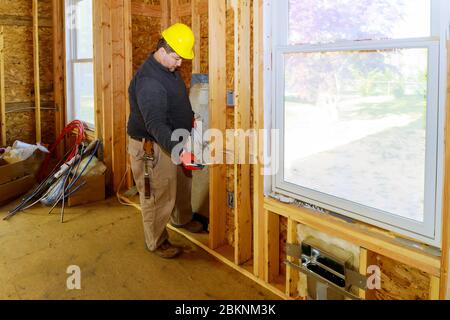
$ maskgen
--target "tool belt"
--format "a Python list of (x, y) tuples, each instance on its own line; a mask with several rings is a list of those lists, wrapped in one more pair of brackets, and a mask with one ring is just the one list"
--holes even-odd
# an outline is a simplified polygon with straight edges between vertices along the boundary
[(143, 148), (144, 152), (143, 158), (142, 158), (144, 162), (144, 185), (145, 199), (150, 199), (151, 197), (151, 188), (150, 169), (151, 161), (152, 163), (155, 159), (154, 154), (154, 142), (149, 140), (130, 137), (134, 140), (142, 142), (144, 140)]

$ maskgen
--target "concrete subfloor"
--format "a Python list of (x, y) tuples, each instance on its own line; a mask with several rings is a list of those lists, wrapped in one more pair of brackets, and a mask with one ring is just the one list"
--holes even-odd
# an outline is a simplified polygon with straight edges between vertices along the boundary
[[(173, 260), (164, 260), (145, 250), (143, 230), (140, 213), (134, 208), (120, 205), (114, 197), (103, 202), (65, 209), (65, 223), (61, 224), (59, 218), (60, 209), (56, 208), (50, 216), (47, 208), (39, 205), (19, 214), (8, 221), (0, 221), (0, 299), (134, 299), (138, 300), (149, 299), (173, 300), (184, 299), (192, 300), (225, 299), (279, 299), (275, 295), (238, 272), (218, 261), (206, 252), (176, 233), (170, 232), (170, 236), (174, 243), (183, 247), (185, 252), (178, 258)], [(81, 271), (81, 290), (68, 290), (66, 283), (69, 276), (67, 268), (73, 265), (79, 266)], [(0, 218), (4, 217), (14, 203), (0, 207)]]

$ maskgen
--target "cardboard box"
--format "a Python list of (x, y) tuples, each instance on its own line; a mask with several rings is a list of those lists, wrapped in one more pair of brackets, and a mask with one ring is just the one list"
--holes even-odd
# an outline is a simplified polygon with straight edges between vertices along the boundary
[(4, 204), (28, 192), (36, 182), (35, 177), (45, 156), (41, 151), (37, 150), (31, 157), (25, 160), (10, 164), (3, 161), (0, 162), (0, 204)]
[(68, 206), (71, 207), (78, 205), (86, 204), (94, 202), (101, 201), (105, 199), (105, 175), (104, 173), (100, 175), (88, 176), (82, 176), (76, 184), (76, 186), (84, 181), (87, 183), (82, 187), (75, 193), (68, 197)]

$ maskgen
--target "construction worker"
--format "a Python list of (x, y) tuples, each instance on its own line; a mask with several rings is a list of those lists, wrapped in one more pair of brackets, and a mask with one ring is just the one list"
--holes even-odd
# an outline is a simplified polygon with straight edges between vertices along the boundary
[(202, 232), (203, 226), (200, 222), (192, 220), (191, 195), (192, 174), (191, 170), (196, 169), (191, 166), (194, 156), (185, 151), (176, 155), (182, 165), (177, 165), (171, 158), (174, 149), (181, 141), (171, 141), (172, 133), (178, 129), (185, 129), (187, 133), (193, 128), (193, 113), (185, 85), (177, 69), (181, 66), (183, 59), (193, 59), (194, 34), (189, 27), (181, 23), (177, 23), (164, 30), (155, 51), (151, 53), (135, 74), (129, 86), (130, 114), (128, 122), (129, 147), (128, 151), (131, 158), (131, 166), (135, 182), (140, 195), (140, 201), (142, 213), (146, 245), (148, 249), (163, 258), (173, 258), (181, 253), (181, 248), (175, 246), (169, 242), (166, 226), (170, 221), (173, 226), (184, 228), (191, 232)]

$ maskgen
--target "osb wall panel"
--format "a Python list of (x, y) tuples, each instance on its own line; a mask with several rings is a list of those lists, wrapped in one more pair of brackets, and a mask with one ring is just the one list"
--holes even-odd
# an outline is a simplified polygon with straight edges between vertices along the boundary
[[(188, 89), (190, 88), (190, 83), (192, 76), (192, 61), (190, 60), (183, 60), (182, 67), (181, 65), (180, 72), (182, 77)], [(192, 16), (182, 16), (184, 17), (179, 17), (179, 22), (183, 23), (191, 27), (192, 25)]]
[(31, 16), (32, 14), (32, 1), (30, 0), (0, 0), (0, 14), (15, 15), (23, 16), (23, 15), (27, 16)]
[(33, 65), (33, 60), (32, 27), (24, 26), (4, 26), (4, 37), (5, 45), (4, 49), (5, 55), (5, 60), (4, 64), (5, 70), (5, 94), (6, 102), (16, 102), (33, 101), (34, 82)]
[(40, 72), (40, 81), (41, 101), (53, 101), (53, 54), (49, 54), (49, 48), (52, 48), (53, 44), (53, 32), (52, 28), (39, 28), (39, 50)]
[(200, 15), (200, 37), (201, 35), (200, 44), (200, 72), (203, 73), (208, 73), (209, 71), (209, 24), (208, 13)]
[(368, 299), (383, 300), (425, 300), (429, 299), (430, 276), (419, 270), (400, 263), (387, 257), (371, 253), (370, 264), (374, 264), (380, 267), (381, 271), (381, 290), (369, 290), (367, 296)]
[(135, 72), (148, 56), (152, 52), (156, 49), (157, 42), (160, 38), (161, 21), (157, 18), (132, 15), (132, 35), (133, 57), (133, 72)]
[[(12, 25), (4, 26), (5, 46), (5, 97), (8, 111), (8, 103), (22, 103), (34, 108), (34, 80), (32, 18), (32, 1), (28, 0), (18, 1), (0, 0), (0, 14), (17, 16), (19, 20), (25, 16), (30, 21), (29, 25)], [(53, 42), (52, 27), (42, 26), (39, 29), (39, 54), (41, 102), (50, 102), (51, 108), (53, 97), (53, 57), (52, 52)], [(6, 118), (7, 144), (11, 145), (16, 139), (31, 143), (35, 143), (35, 113), (33, 109), (8, 112)], [(54, 140), (54, 110), (41, 110), (42, 142), (51, 144)], [(52, 9), (52, 0), (39, 0), (38, 5), (39, 18), (51, 19)]]
[(29, 143), (35, 143), (35, 115), (33, 109), (32, 111), (7, 113), (6, 116), (6, 127), (7, 145), (11, 145), (16, 140), (23, 141)]

